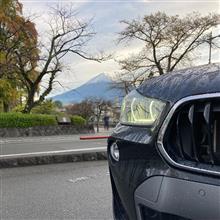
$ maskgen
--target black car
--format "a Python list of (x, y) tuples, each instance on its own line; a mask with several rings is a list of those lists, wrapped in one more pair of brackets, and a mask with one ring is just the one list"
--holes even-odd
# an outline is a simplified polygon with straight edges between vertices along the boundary
[(108, 157), (113, 196), (113, 206), (114, 218), (118, 220), (125, 219), (136, 220), (184, 220), (188, 219), (203, 220), (220, 220), (220, 65), (214, 64), (173, 72), (148, 80), (137, 89), (133, 91), (125, 97), (122, 106), (120, 123), (116, 127), (108, 141)]

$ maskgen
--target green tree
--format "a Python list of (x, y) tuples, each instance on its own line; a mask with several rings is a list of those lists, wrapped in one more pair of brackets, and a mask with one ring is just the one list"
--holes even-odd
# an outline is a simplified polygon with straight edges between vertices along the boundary
[(4, 112), (8, 112), (10, 108), (10, 105), (13, 104), (15, 105), (18, 95), (17, 90), (13, 88), (11, 84), (8, 80), (2, 79), (0, 79), (0, 102)]
[(40, 114), (56, 114), (56, 104), (51, 100), (46, 100), (39, 105), (34, 108), (33, 108), (31, 112), (33, 113)]
[[(22, 51), (27, 51), (27, 48), (36, 48), (37, 42), (37, 34), (34, 23), (29, 20), (22, 15), (22, 4), (15, 0), (1, 0), (0, 3), (0, 79), (3, 79), (10, 83), (13, 90), (17, 90), (17, 94), (21, 95), (16, 97), (19, 98), (20, 96), (20, 101), (23, 100), (21, 96), (25, 96), (27, 92), (24, 80), (19, 75), (20, 70), (18, 66), (17, 53), (22, 53)], [(39, 50), (32, 50), (30, 53), (23, 57), (21, 57), (22, 62), (31, 62), (32, 66), (36, 67)], [(29, 73), (32, 77), (32, 78), (36, 77), (37, 73), (33, 68)]]
[(63, 108), (63, 105), (61, 101), (54, 101), (55, 106), (59, 109)]

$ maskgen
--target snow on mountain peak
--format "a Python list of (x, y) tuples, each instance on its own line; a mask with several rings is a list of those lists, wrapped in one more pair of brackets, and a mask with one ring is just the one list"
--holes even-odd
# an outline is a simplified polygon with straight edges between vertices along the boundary
[(106, 74), (104, 73), (100, 73), (102, 74), (99, 74), (93, 78), (89, 80), (86, 84), (88, 84), (100, 82), (110, 82), (111, 81), (110, 77)]

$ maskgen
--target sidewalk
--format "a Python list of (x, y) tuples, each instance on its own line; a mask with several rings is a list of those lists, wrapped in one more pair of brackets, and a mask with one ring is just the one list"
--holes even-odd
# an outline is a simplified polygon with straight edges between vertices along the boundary
[(92, 134), (64, 135), (57, 136), (31, 137), (9, 138), (4, 138), (0, 139), (0, 166), (3, 167), (25, 165), (30, 165), (54, 163), (61, 162), (86, 161), (93, 160), (106, 159), (107, 141), (106, 139), (92, 140), (80, 140), (80, 136), (109, 136), (113, 130), (106, 131), (101, 128), (99, 133)]
[(108, 136), (112, 133), (104, 132), (103, 133), (87, 134), (68, 135), (62, 135), (44, 136), (39, 136), (27, 137), (23, 137), (11, 138), (13, 137), (7, 138), (1, 138), (0, 136), (0, 145), (3, 144), (11, 144), (28, 143), (32, 143), (47, 142), (52, 142), (61, 141), (66, 142), (71, 141), (72, 143), (75, 142), (82, 142), (80, 139), (80, 137), (97, 137), (95, 136), (102, 137), (102, 136), (104, 137)]

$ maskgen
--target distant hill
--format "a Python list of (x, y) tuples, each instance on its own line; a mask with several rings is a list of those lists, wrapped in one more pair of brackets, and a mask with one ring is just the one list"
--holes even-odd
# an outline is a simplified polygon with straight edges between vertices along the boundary
[(64, 105), (74, 103), (78, 103), (84, 100), (84, 99), (93, 97), (96, 98), (102, 98), (106, 100), (112, 101), (116, 101), (117, 100), (120, 102), (123, 96), (123, 92), (119, 89), (113, 89), (112, 90), (111, 85), (113, 82), (111, 78), (110, 80), (110, 77), (103, 73), (102, 73), (77, 88), (76, 88), (64, 93), (51, 97), (55, 101), (60, 100)]

